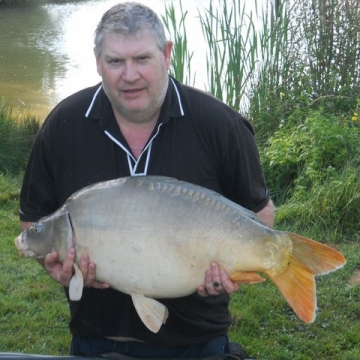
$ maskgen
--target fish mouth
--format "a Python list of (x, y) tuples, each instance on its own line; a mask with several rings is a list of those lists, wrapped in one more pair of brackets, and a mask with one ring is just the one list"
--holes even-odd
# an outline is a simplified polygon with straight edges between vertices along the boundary
[(23, 245), (22, 240), (22, 234), (13, 240), (18, 251), (18, 253), (20, 258), (24, 256), (24, 257), (37, 258), (40, 256), (34, 252)]
[(22, 257), (24, 254), (24, 250), (21, 245), (21, 239), (22, 235), (20, 235), (14, 239), (15, 247), (17, 248), (19, 257)]

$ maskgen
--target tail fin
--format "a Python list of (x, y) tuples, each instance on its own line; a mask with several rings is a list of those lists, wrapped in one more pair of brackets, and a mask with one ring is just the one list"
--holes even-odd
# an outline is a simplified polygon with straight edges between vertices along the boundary
[(292, 254), (290, 255), (287, 269), (282, 274), (271, 274), (270, 277), (275, 283), (289, 304), (298, 316), (306, 323), (310, 323), (315, 320), (316, 302), (316, 294), (315, 275), (324, 274), (334, 271), (344, 266), (346, 261), (342, 254), (336, 250), (328, 246), (301, 236), (293, 233), (285, 233), (292, 239)]
[(293, 233), (286, 233), (291, 238), (293, 246), (293, 255), (310, 271), (315, 275), (326, 274), (339, 269), (345, 265), (346, 261), (343, 255), (336, 250), (326, 245), (307, 238)]

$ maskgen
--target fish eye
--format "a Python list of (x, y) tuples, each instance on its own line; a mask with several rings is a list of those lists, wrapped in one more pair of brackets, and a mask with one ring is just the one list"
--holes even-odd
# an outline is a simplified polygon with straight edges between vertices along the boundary
[(41, 223), (37, 223), (34, 227), (36, 233), (41, 233), (44, 227), (42, 223), (40, 222)]

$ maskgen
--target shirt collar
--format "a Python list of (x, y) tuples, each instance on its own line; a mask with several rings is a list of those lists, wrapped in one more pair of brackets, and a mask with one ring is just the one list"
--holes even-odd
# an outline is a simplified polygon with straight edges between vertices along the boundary
[[(180, 83), (170, 76), (169, 75), (169, 80), (167, 92), (164, 102), (161, 109), (158, 123), (167, 123), (172, 118), (180, 118), (185, 115), (180, 90)], [(100, 120), (100, 124), (103, 128), (107, 128), (114, 115), (109, 99), (105, 93), (101, 84), (99, 84), (85, 115), (88, 119), (96, 119)]]

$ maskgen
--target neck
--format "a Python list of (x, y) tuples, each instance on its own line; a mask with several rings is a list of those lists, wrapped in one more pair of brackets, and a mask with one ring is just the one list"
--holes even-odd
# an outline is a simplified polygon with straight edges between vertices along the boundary
[(157, 121), (157, 117), (150, 121), (144, 122), (137, 122), (129, 121), (121, 117), (116, 116), (116, 119), (119, 126), (120, 130), (132, 151), (137, 157), (139, 156), (149, 139), (156, 125)]

